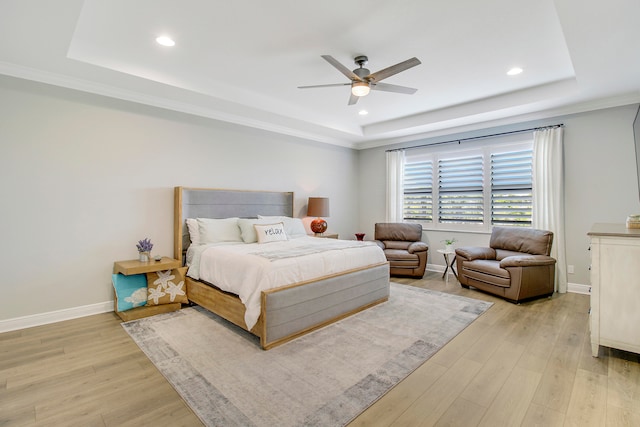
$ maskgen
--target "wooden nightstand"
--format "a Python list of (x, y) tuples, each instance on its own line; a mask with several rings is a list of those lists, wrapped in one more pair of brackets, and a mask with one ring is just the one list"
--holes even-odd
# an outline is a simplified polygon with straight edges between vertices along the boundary
[[(132, 260), (118, 261), (114, 263), (113, 274), (119, 273), (125, 275), (143, 274), (145, 273), (169, 270), (181, 267), (181, 261), (167, 257), (163, 257), (161, 261), (151, 260), (147, 262), (142, 262), (138, 260)], [(128, 321), (150, 316), (157, 314), (175, 311), (181, 308), (181, 303), (174, 303), (151, 306), (146, 306), (138, 307), (122, 312), (117, 311), (117, 296), (114, 289), (114, 312), (124, 321)]]
[(321, 234), (312, 234), (309, 236), (320, 238), (326, 238), (339, 239), (339, 234), (337, 233), (325, 233)]

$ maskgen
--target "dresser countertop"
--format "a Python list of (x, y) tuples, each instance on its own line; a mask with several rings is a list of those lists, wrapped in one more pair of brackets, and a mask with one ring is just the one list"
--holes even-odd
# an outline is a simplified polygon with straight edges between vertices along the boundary
[(592, 226), (592, 228), (587, 234), (590, 236), (600, 236), (623, 237), (629, 237), (636, 238), (640, 237), (640, 229), (635, 228), (631, 229), (626, 227), (626, 224), (622, 223), (597, 223)]

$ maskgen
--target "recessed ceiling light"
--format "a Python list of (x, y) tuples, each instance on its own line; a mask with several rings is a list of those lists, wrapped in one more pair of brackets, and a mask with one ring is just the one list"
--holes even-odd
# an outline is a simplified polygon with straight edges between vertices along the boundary
[(519, 74), (523, 72), (523, 69), (518, 67), (515, 67), (511, 69), (507, 72), (507, 75), (512, 76), (518, 75)]
[(169, 37), (165, 36), (160, 36), (156, 38), (156, 42), (161, 45), (171, 47), (175, 45), (175, 41)]
[(368, 111), (366, 110), (360, 110), (358, 113), (358, 114), (363, 116), (368, 114)]

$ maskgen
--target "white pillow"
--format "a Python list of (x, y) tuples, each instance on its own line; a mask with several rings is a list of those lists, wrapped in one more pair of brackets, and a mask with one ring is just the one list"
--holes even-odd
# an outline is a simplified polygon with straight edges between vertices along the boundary
[(200, 244), (206, 244), (224, 242), (242, 242), (242, 239), (240, 229), (238, 225), (238, 218), (234, 217), (234, 218), (215, 219), (205, 218), (197, 218), (200, 234)]
[(253, 243), (257, 242), (257, 237), (256, 232), (254, 226), (256, 224), (273, 224), (274, 221), (266, 219), (258, 219), (252, 218), (248, 219), (240, 218), (238, 221), (238, 225), (241, 231), (241, 236), (242, 240), (246, 243)]
[(258, 243), (265, 243), (279, 241), (284, 241), (288, 240), (285, 232), (283, 223), (279, 223), (275, 224), (254, 224), (255, 229)]
[(284, 216), (266, 216), (258, 215), (258, 219), (264, 219), (281, 222), (284, 224), (285, 231), (288, 237), (297, 237), (301, 235), (307, 235), (303, 222), (300, 218), (295, 218)]
[(200, 245), (200, 233), (197, 219), (193, 218), (187, 218), (186, 220), (187, 228), (189, 233), (190, 239), (192, 245)]

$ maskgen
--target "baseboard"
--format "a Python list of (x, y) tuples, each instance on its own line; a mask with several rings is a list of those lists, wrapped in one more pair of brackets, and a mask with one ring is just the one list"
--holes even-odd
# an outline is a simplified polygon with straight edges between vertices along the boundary
[[(445, 267), (444, 265), (432, 264), (427, 264), (426, 269), (427, 271), (431, 271), (435, 272), (444, 273), (445, 269)], [(451, 271), (451, 269), (449, 269), (449, 273), (452, 274)]]
[(567, 286), (567, 292), (574, 293), (590, 295), (591, 291), (591, 286), (589, 285), (574, 283), (568, 283)]
[[(113, 311), (113, 301), (107, 301), (105, 302), (44, 313), (4, 320), (0, 320), (0, 333), (33, 327), (82, 317), (97, 314)], [(568, 283), (568, 292), (589, 295), (591, 287), (589, 285), (574, 283)], [(444, 266), (435, 264), (427, 264), (427, 270), (443, 273), (445, 268)]]
[(0, 320), (0, 333), (33, 327), (87, 316), (97, 314), (108, 312), (114, 310), (114, 301), (108, 301), (104, 302), (83, 306), (43, 313), (4, 320)]

